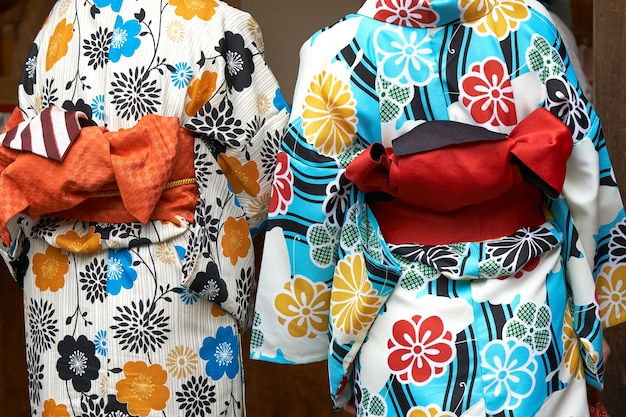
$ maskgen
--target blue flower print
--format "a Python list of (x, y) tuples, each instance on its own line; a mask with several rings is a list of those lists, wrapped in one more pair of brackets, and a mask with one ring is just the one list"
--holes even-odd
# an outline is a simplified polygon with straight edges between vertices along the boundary
[(289, 112), (291, 112), (291, 109), (281, 90), (277, 89), (275, 93), (275, 96), (273, 102), (274, 106), (279, 110), (281, 110), (285, 109)]
[(92, 100), (91, 105), (92, 113), (92, 117), (99, 120), (104, 120), (104, 109), (105, 99), (104, 95), (98, 95)]
[(215, 380), (219, 380), (225, 373), (231, 380), (237, 375), (239, 368), (239, 345), (237, 336), (234, 333), (232, 327), (220, 327), (217, 332), (215, 337), (208, 337), (204, 339), (202, 347), (199, 352), (201, 358), (207, 361), (206, 368), (207, 375)]
[(435, 77), (435, 63), (433, 59), (433, 51), (430, 45), (432, 39), (427, 35), (421, 35), (419, 31), (407, 30), (400, 26), (394, 28), (381, 28), (375, 34), (374, 39), (377, 47), (380, 51), (380, 66), (383, 70), (384, 77), (402, 86), (413, 85), (421, 86), (426, 85)]
[(171, 80), (175, 87), (179, 89), (182, 89), (187, 87), (192, 76), (192, 68), (188, 63), (182, 62), (177, 64), (172, 68), (170, 69), (172, 73), (171, 76)]
[(493, 340), (480, 352), (483, 363), (483, 373), (482, 378), (487, 395), (486, 406), (489, 414), (497, 414), (505, 410), (513, 410), (520, 406), (522, 400), (532, 394), (535, 384), (535, 376), (538, 366), (529, 346), (516, 340)]
[(141, 42), (137, 36), (140, 33), (141, 27), (140, 23), (136, 20), (131, 20), (124, 22), (122, 18), (118, 16), (114, 27), (109, 54), (109, 60), (112, 62), (118, 62), (122, 56), (131, 57), (139, 46)]
[(112, 11), (118, 12), (120, 11), (123, 0), (94, 0), (95, 5), (99, 8), (103, 8), (109, 6), (111, 6)]
[(195, 303), (200, 298), (200, 294), (187, 287), (183, 286), (181, 286), (180, 298), (183, 303), (187, 305), (190, 305)]
[(106, 275), (107, 281), (107, 292), (112, 295), (118, 295), (122, 288), (129, 289), (133, 287), (134, 282), (137, 278), (137, 272), (132, 267), (132, 256), (128, 250), (124, 249), (119, 251), (109, 250), (109, 256)]
[(107, 332), (104, 330), (99, 330), (96, 334), (95, 338), (94, 339), (95, 348), (97, 353), (103, 356), (106, 356), (108, 351), (107, 340)]

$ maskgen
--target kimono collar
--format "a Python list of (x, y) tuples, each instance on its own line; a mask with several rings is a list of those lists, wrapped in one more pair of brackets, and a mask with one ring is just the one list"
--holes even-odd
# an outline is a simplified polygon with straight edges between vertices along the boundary
[(467, 22), (476, 20), (490, 13), (497, 1), (488, 0), (371, 0), (367, 0), (357, 13), (384, 22), (403, 26), (421, 28), (431, 28), (438, 27), (453, 23)]

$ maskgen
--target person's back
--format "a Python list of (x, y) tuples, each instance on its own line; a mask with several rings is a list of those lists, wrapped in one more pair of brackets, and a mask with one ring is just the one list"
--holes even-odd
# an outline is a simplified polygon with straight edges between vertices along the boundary
[(625, 219), (599, 120), (582, 92), (565, 47), (545, 8), (534, 0), (475, 1), (471, 0), (367, 0), (359, 11), (314, 34), (303, 46), (289, 129), (281, 149), (260, 276), (251, 351), (253, 358), (287, 364), (329, 360), (330, 394), (336, 407), (348, 406), (353, 399), (357, 416), (540, 416), (563, 417), (587, 415), (587, 383), (599, 388), (603, 375), (601, 327), (623, 322), (626, 299), (612, 296), (620, 284), (617, 269), (624, 265), (620, 244)]
[(287, 120), (288, 112), (276, 81), (263, 58), (263, 43), (257, 23), (246, 13), (218, 1), (98, 0), (90, 2), (58, 0), (35, 41), (24, 66), (19, 88), (19, 110), (10, 121), (0, 149), (0, 189), (4, 197), (0, 211), (1, 253), (15, 279), (24, 287), (26, 306), (26, 334), (31, 406), (34, 414), (72, 416), (245, 415), (240, 334), (249, 322), (249, 309), (255, 272), (252, 238), (265, 224), (275, 154)]

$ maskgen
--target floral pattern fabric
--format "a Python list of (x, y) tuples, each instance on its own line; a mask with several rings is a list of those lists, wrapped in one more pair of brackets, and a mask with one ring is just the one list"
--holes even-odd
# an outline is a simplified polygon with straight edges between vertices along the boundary
[(194, 167), (199, 196), (192, 223), (181, 216), (145, 223), (87, 223), (64, 218), (15, 216), (8, 223), (11, 239), (9, 247), (0, 246), (0, 252), (17, 282), (24, 288), (28, 372), (31, 407), (34, 416), (237, 416), (245, 415), (240, 333), (249, 323), (255, 272), (252, 238), (266, 223), (276, 155), (288, 120), (288, 110), (276, 80), (264, 60), (264, 46), (260, 30), (249, 14), (216, 0), (191, 3), (177, 0), (58, 0), (35, 40), (23, 68), (19, 89), (19, 108), (26, 122), (52, 106), (82, 111), (90, 124), (116, 132), (130, 129), (149, 114), (178, 119), (181, 126), (194, 134)]
[[(624, 211), (598, 117), (583, 93), (562, 41), (545, 8), (534, 0), (366, 0), (360, 10), (315, 33), (302, 47), (300, 69), (289, 126), (278, 155), (251, 339), (252, 359), (292, 364), (328, 360), (330, 395), (338, 409), (354, 396), (358, 416), (584, 416), (587, 412), (587, 384), (602, 388), (604, 371), (601, 340), (602, 328), (622, 323), (626, 315), (626, 294), (623, 279)], [(573, 145), (561, 195), (544, 199), (544, 223), (526, 226), (509, 235), (480, 240), (427, 245), (416, 242), (393, 244), (385, 240), (367, 197), (345, 178), (346, 167), (374, 142), (390, 148), (394, 139), (429, 121), (444, 120), (479, 126), (507, 136), (528, 114), (543, 106), (569, 128)], [(448, 167), (470, 190), (472, 186), (460, 165)], [(414, 193), (422, 192), (421, 183), (415, 183)]]

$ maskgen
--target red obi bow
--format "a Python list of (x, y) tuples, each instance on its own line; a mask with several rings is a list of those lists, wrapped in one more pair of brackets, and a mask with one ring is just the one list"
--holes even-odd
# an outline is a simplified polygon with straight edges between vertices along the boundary
[[(571, 132), (561, 121), (545, 109), (541, 108), (534, 111), (519, 123), (508, 136), (492, 132), (480, 127), (448, 121), (427, 122), (392, 141), (392, 148), (385, 149), (381, 143), (374, 143), (346, 168), (346, 175), (363, 193), (375, 193), (368, 199), (385, 236), (390, 242), (443, 243), (478, 240), (499, 236), (515, 231), (518, 227), (535, 225), (544, 221), (539, 190), (549, 197), (556, 198), (560, 194), (565, 178), (566, 164), (573, 147)], [(423, 230), (410, 237), (407, 222), (419, 222), (413, 228)], [(434, 227), (429, 233), (428, 228), (441, 223), (444, 230)], [(515, 206), (519, 199), (525, 203)], [(510, 211), (509, 215), (500, 211)]]

